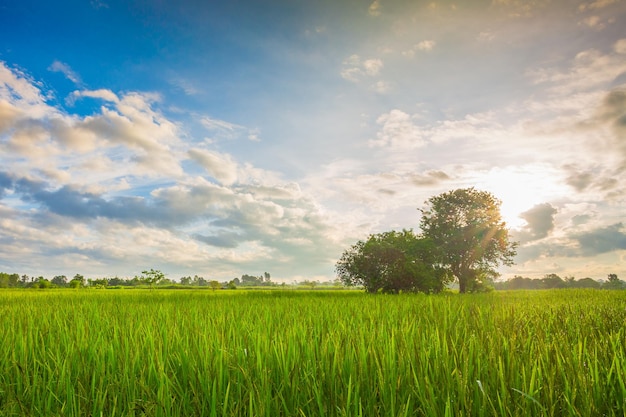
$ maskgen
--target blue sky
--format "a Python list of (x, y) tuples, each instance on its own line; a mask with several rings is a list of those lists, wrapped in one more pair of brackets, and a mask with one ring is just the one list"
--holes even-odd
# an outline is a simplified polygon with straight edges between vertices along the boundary
[(337, 1), (214, 2), (183, 0), (178, 2), (101, 0), (45, 2), (0, 0), (0, 271), (34, 275), (132, 276), (147, 268), (161, 269), (171, 278), (196, 274), (220, 280), (269, 271), (275, 280), (332, 279), (334, 264), (345, 248), (369, 234), (394, 229), (419, 227), (419, 209), (429, 197), (452, 189), (471, 186), (491, 192), (503, 201), (502, 213), (520, 247), (515, 267), (501, 269), (503, 277), (558, 275), (601, 279), (611, 272), (626, 278), (626, 220), (624, 216), (626, 161), (626, 2), (618, 0), (566, 1)]

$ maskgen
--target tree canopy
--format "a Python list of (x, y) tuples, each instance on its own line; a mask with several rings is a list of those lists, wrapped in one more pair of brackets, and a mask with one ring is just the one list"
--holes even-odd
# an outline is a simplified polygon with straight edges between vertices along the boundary
[(336, 265), (337, 275), (344, 284), (349, 286), (362, 285), (368, 292), (373, 293), (380, 291), (385, 293), (412, 292), (440, 292), (447, 281), (446, 271), (437, 265), (435, 248), (430, 240), (418, 237), (409, 229), (401, 232), (393, 231), (370, 235), (366, 241), (360, 241), (344, 252), (341, 258)]
[(506, 225), (502, 220), (500, 210), (501, 202), (490, 193), (471, 188), (447, 192), (427, 200), (425, 209), (420, 209), (422, 215), (420, 224), (423, 236), (430, 239), (438, 250), (439, 260), (458, 281), (460, 293), (471, 291), (488, 277), (497, 275), (495, 268), (501, 264), (512, 266), (517, 244), (509, 240), (509, 234)]

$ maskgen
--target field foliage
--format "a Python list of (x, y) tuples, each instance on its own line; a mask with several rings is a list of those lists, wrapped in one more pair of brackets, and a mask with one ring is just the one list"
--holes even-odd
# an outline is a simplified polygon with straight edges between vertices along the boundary
[(626, 292), (578, 290), (500, 292), (471, 295), (369, 295), (354, 291), (207, 291), (4, 290), (0, 297), (0, 415), (67, 416), (440, 416), (466, 415), (479, 416), (617, 416), (626, 413)]

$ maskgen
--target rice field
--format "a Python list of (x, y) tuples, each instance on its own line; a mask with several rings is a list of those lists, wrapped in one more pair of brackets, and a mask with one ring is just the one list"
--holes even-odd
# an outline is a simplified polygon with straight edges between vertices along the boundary
[(475, 295), (369, 295), (353, 291), (294, 291), (54, 290), (7, 290), (0, 293), (0, 416), (479, 416), (624, 416), (626, 412), (626, 291), (575, 290), (498, 292)]

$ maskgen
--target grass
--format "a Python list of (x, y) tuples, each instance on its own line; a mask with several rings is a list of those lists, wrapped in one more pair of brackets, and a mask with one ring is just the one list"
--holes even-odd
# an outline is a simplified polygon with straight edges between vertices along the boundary
[(519, 416), (536, 415), (557, 416), (624, 415), (626, 411), (626, 293), (588, 290), (501, 292), (479, 295), (369, 295), (352, 291), (81, 291), (30, 291), (0, 291), (0, 416), (190, 416)]

